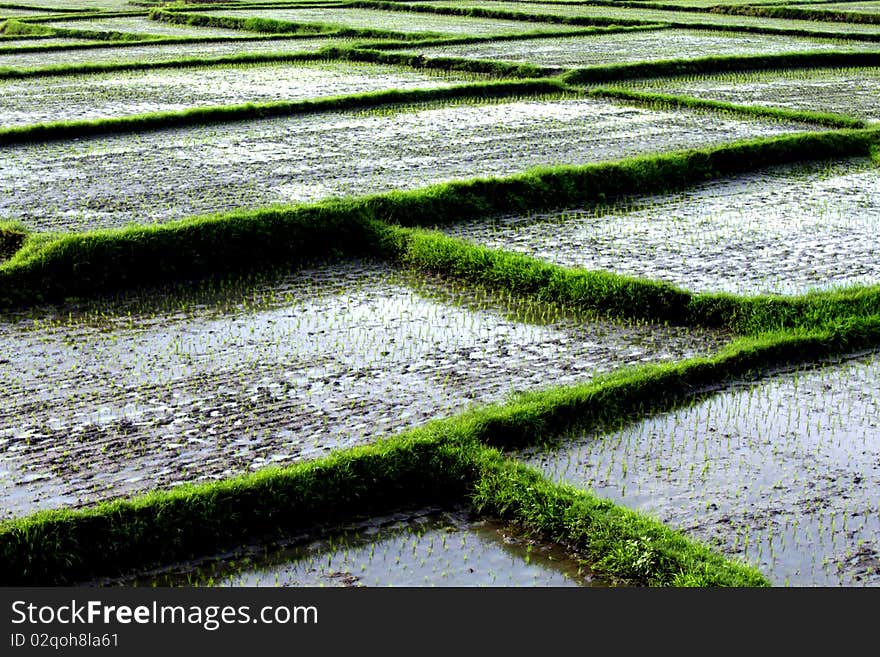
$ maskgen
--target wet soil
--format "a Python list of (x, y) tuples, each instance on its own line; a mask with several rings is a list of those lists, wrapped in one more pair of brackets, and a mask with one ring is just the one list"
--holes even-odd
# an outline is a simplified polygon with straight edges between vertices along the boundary
[(495, 248), (520, 252), (566, 266), (577, 266), (666, 281), (695, 292), (709, 292), (797, 294), (838, 287), (880, 284), (880, 262), (876, 257), (880, 244), (880, 170), (866, 158), (837, 162), (778, 167), (740, 177), (712, 182), (678, 194), (628, 198), (613, 206), (574, 209), (532, 216), (514, 215), (468, 221), (441, 228), (444, 232)]
[(79, 507), (110, 498), (186, 482), (203, 481), (322, 456), (331, 450), (364, 444), (427, 421), (491, 402), (502, 402), (518, 392), (586, 381), (596, 374), (629, 365), (673, 360), (713, 352), (731, 338), (726, 334), (650, 325), (635, 326), (583, 320), (562, 310), (538, 306), (526, 308), (482, 292), (413, 279), (374, 263), (349, 263), (298, 273), (279, 283), (251, 289), (238, 298), (203, 305), (185, 296), (155, 301), (152, 312), (136, 301), (105, 307), (55, 310), (5, 319), (0, 325), (0, 377), (4, 382), (4, 404), (0, 414), (0, 509), (6, 518), (44, 508)]
[(0, 68), (30, 69), (69, 64), (143, 61), (154, 62), (193, 58), (212, 58), (251, 52), (313, 52), (332, 45), (348, 45), (351, 41), (323, 38), (283, 38), (244, 39), (210, 43), (166, 44), (157, 43), (146, 45), (115, 47), (111, 45), (99, 48), (75, 49), (41, 52), (0, 53)]
[(756, 565), (776, 586), (880, 586), (880, 497), (880, 400), (875, 393), (880, 375), (880, 354), (867, 354), (842, 363), (777, 375), (761, 383), (743, 383), (686, 409), (664, 414), (608, 434), (582, 436), (548, 450), (530, 449), (517, 455), (552, 478), (591, 489), (598, 495), (646, 513), (729, 556)]
[(880, 95), (880, 68), (876, 67), (858, 68), (797, 70), (706, 76), (684, 79), (642, 81), (631, 85), (642, 90), (678, 94), (748, 105), (770, 106), (788, 109), (835, 113), (873, 122), (880, 121), (880, 104), (876, 101)]
[(32, 79), (0, 81), (0, 125), (9, 126), (45, 122), (107, 118), (152, 112), (184, 110), (193, 107), (243, 104), (253, 102), (291, 101), (392, 89), (435, 88), (476, 81), (480, 76), (465, 73), (421, 72), (392, 66), (339, 62), (316, 62), (297, 64), (272, 64), (246, 67), (234, 66), (147, 71), (117, 72), (96, 75), (41, 78), (38, 85)]
[(453, 179), (515, 174), (536, 166), (589, 163), (666, 150), (706, 146), (748, 137), (779, 135), (817, 128), (798, 123), (745, 120), (713, 112), (650, 110), (591, 99), (577, 98), (438, 103), (355, 112), (334, 112), (86, 139), (76, 139), (10, 147), (0, 150), (0, 218), (20, 220), (32, 229), (77, 231), (136, 223), (148, 224), (205, 213), (400, 189), (412, 189)]
[(876, 43), (825, 39), (817, 39), (758, 34), (743, 34), (677, 29), (666, 29), (613, 34), (605, 34), (508, 41), (501, 41), (461, 45), (414, 48), (403, 51), (428, 57), (458, 57), (519, 63), (529, 63), (539, 66), (566, 68), (573, 67), (581, 68), (611, 64), (720, 55), (770, 54), (827, 50), (842, 51), (871, 51), (877, 48)]

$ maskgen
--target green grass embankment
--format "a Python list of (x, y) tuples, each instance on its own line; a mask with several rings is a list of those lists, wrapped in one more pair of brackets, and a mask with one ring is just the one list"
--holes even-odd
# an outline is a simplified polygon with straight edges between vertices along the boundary
[(592, 165), (537, 169), (516, 176), (450, 182), (408, 192), (394, 192), (314, 204), (223, 214), (157, 225), (61, 235), (28, 235), (21, 250), (0, 266), (0, 307), (99, 295), (137, 287), (266, 269), (329, 253), (382, 255), (402, 264), (608, 316), (651, 317), (657, 320), (726, 327), (747, 333), (790, 326), (816, 326), (841, 313), (872, 313), (875, 291), (871, 288), (855, 292), (811, 295), (809, 299), (764, 297), (749, 299), (727, 295), (692, 295), (669, 285), (604, 273), (573, 270), (509, 253), (487, 249), (439, 234), (406, 227), (434, 227), (473, 216), (558, 209), (592, 203), (606, 203), (625, 195), (667, 192), (773, 165), (804, 161), (869, 156), (880, 138), (877, 130), (840, 130), (745, 141), (709, 148), (641, 157)]
[(634, 585), (766, 586), (768, 582), (756, 569), (726, 559), (656, 521), (574, 489), (549, 483), (537, 471), (507, 461), (499, 452), (481, 446), (476, 439), (485, 425), (478, 417), (466, 416), (438, 421), (370, 446), (353, 448), (319, 460), (264, 471), (214, 483), (185, 486), (132, 499), (107, 502), (86, 510), (43, 511), (27, 517), (0, 523), (0, 582), (4, 585), (68, 585), (210, 555), (241, 544), (420, 505), (469, 503), (481, 512), (520, 522), (526, 530), (560, 542), (607, 576)]
[[(158, 112), (121, 117), (41, 123), (0, 129), (0, 144), (5, 145), (41, 142), (52, 140), (166, 129), (176, 127), (251, 120), (313, 113), (372, 108), (387, 105), (423, 103), (456, 99), (474, 99), (503, 98), (539, 94), (563, 94), (567, 88), (555, 80), (524, 80), (520, 81), (491, 81), (428, 89), (392, 90), (297, 101), (276, 101), (223, 106), (197, 107), (179, 111)], [(323, 61), (312, 53), (286, 55), (281, 61), (290, 62)]]
[(753, 335), (768, 331), (797, 328), (817, 329), (850, 316), (868, 316), (880, 314), (880, 286), (865, 287), (847, 291), (825, 292), (799, 296), (764, 295), (748, 296), (714, 293), (691, 293), (667, 283), (603, 272), (563, 267), (527, 256), (498, 249), (491, 249), (433, 232), (389, 227), (386, 231), (385, 254), (399, 265), (543, 302), (557, 304), (589, 315), (616, 319), (655, 322), (723, 329), (746, 335)]

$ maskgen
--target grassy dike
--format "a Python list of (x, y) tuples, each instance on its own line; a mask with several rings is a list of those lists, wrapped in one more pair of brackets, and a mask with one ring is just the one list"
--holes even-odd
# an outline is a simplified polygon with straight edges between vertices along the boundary
[(708, 392), (776, 366), (792, 365), (864, 346), (880, 336), (880, 319), (845, 323), (825, 332), (769, 335), (735, 342), (714, 357), (628, 369), (601, 376), (586, 384), (523, 394), (507, 404), (492, 405), (438, 421), (370, 445), (341, 451), (325, 458), (202, 485), (187, 485), (130, 499), (114, 500), (89, 509), (46, 511), (0, 524), (0, 582), (4, 585), (67, 585), (210, 555), (259, 538), (271, 538), (424, 504), (468, 503), (478, 512), (518, 522), (531, 533), (561, 543), (601, 574), (625, 584), (657, 586), (767, 586), (767, 580), (754, 568), (725, 558), (648, 517), (595, 497), (590, 492), (548, 482), (539, 472), (505, 458), (503, 449), (548, 442), (575, 431), (600, 431), (700, 400)]
[(59, 235), (26, 234), (20, 249), (0, 265), (0, 308), (98, 295), (174, 282), (264, 270), (331, 255), (377, 255), (408, 266), (557, 303), (596, 314), (730, 328), (744, 334), (790, 327), (816, 327), (840, 315), (877, 313), (877, 288), (799, 297), (742, 297), (720, 294), (694, 295), (666, 284), (612, 274), (564, 268), (516, 254), (484, 248), (413, 227), (433, 227), (469, 216), (535, 211), (609, 201), (621, 195), (661, 193), (768, 166), (800, 161), (876, 155), (880, 135), (876, 129), (830, 131), (744, 141), (710, 148), (639, 157), (592, 165), (537, 169), (516, 176), (450, 182), (408, 192), (397, 191), (365, 197), (213, 215), (163, 224)]
[[(373, 445), (339, 452), (326, 458), (203, 485), (188, 485), (127, 500), (117, 500), (84, 510), (46, 511), (0, 524), (0, 582), (5, 585), (65, 585), (209, 555), (245, 542), (340, 523), (359, 517), (427, 504), (468, 503), (481, 513), (520, 522), (526, 530), (563, 544), (598, 571), (629, 585), (764, 586), (768, 581), (752, 567), (728, 560), (650, 518), (598, 499), (588, 492), (550, 483), (534, 470), (507, 460), (500, 451), (482, 445), (488, 438), (500, 443), (517, 435), (545, 441), (553, 427), (586, 425), (615, 411), (609, 405), (631, 404), (640, 386), (645, 394), (657, 387), (670, 368), (646, 368), (630, 374), (604, 378), (604, 383), (531, 394), (527, 400), (486, 408), (424, 426)], [(687, 376), (686, 363), (675, 367), (677, 376)], [(582, 407), (593, 407), (593, 412), (577, 416)], [(645, 397), (656, 406), (657, 396)]]

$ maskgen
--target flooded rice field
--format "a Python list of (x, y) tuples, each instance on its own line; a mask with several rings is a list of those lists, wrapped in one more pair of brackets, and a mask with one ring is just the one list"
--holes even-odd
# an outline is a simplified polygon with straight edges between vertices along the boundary
[(378, 517), (366, 522), (338, 528), (333, 534), (289, 539), (283, 543), (254, 545), (214, 559), (172, 566), (155, 572), (119, 579), (88, 583), (103, 586), (269, 586), (292, 587), (510, 587), (609, 586), (606, 582), (558, 546), (528, 537), (516, 526), (495, 519), (476, 516), (464, 509), (431, 509)]
[(458, 289), (398, 273), (376, 263), (338, 264), (303, 272), (276, 283), (246, 290), (224, 289), (213, 295), (178, 294), (5, 317), (0, 325), (0, 377), (4, 382), (4, 404), (0, 419), (0, 508), (5, 516), (18, 516), (41, 508), (78, 507), (106, 498), (187, 482), (208, 480), (325, 455), (329, 450), (354, 446), (480, 404), (504, 401), (517, 392), (583, 381), (614, 368), (712, 353), (730, 340), (728, 334), (673, 327), (589, 321), (547, 306), (523, 307), (472, 288)]
[(817, 5), (811, 4), (792, 4), (789, 6), (804, 9), (809, 9), (822, 11), (864, 13), (869, 14), (880, 13), (880, 2), (874, 1), (861, 1), (857, 0), (852, 2), (836, 2), (822, 3)]
[(164, 44), (160, 42), (143, 45), (108, 45), (94, 48), (70, 49), (42, 52), (29, 52), (23, 51), (7, 53), (0, 50), (0, 68), (30, 69), (69, 64), (120, 62), (158, 62), (192, 58), (215, 58), (245, 53), (314, 52), (326, 47), (348, 45), (354, 42), (347, 40), (331, 39), (324, 37), (293, 38), (289, 37), (261, 37), (202, 43), (178, 43)]
[(745, 383), (712, 396), (691, 407), (654, 417), (605, 435), (585, 435), (545, 449), (532, 449), (516, 454), (554, 480), (592, 489), (597, 495), (644, 512), (731, 557), (756, 565), (777, 586), (880, 586), (880, 461), (880, 401), (875, 393), (880, 371), (880, 357), (876, 352), (834, 365), (781, 374), (756, 384)]
[(797, 122), (743, 119), (724, 114), (698, 110), (667, 111), (638, 108), (595, 99), (560, 97), (446, 102), (326, 113), (15, 146), (0, 150), (0, 219), (17, 219), (36, 231), (85, 230), (136, 223), (147, 224), (212, 212), (420, 187), (453, 179), (516, 174), (538, 165), (585, 164), (671, 149), (702, 147), (738, 139), (786, 134), (817, 128)]
[(816, 163), (772, 168), (765, 171), (708, 183), (678, 194), (628, 198), (617, 205), (526, 216), (518, 215), (476, 219), (441, 228), (444, 232), (492, 247), (515, 251), (563, 265), (603, 270), (666, 281), (695, 292), (729, 292), (737, 294), (798, 294), (835, 287), (880, 284), (880, 264), (876, 256), (880, 246), (880, 169), (867, 158), (831, 163)]
[(778, 107), (790, 109), (837, 113), (869, 121), (880, 121), (880, 66), (836, 69), (809, 69), (718, 74), (697, 77), (645, 80), (627, 83), (626, 86), (648, 91), (686, 95), (700, 98), (745, 104)]
[(435, 88), (477, 81), (486, 77), (464, 72), (420, 71), (386, 65), (349, 62), (319, 62), (285, 63), (116, 72), (92, 75), (47, 77), (41, 79), (38, 85), (31, 79), (0, 81), (0, 125), (6, 126), (55, 121), (93, 119), (162, 111), (184, 110), (192, 107), (240, 104), (251, 102), (291, 101), (392, 89)]
[(403, 51), (428, 57), (458, 57), (519, 63), (528, 63), (539, 66), (564, 68), (575, 67), (579, 68), (654, 60), (682, 59), (699, 57), (759, 54), (766, 55), (790, 52), (849, 51), (871, 51), (879, 49), (877, 44), (868, 42), (807, 38), (760, 34), (703, 31), (683, 29), (660, 29), (608, 34), (602, 34), (506, 41), (495, 41), (471, 44), (411, 48)]
[(463, 2), (452, 0), (420, 0), (414, 3), (403, 4), (423, 4), (441, 7), (475, 7), (492, 10), (520, 12), (538, 17), (551, 16), (618, 19), (624, 22), (665, 23), (677, 27), (684, 27), (697, 24), (752, 28), (770, 28), (787, 31), (805, 30), (810, 32), (880, 34), (880, 25), (801, 20), (748, 16), (728, 15), (715, 13), (661, 10), (656, 8), (614, 7), (602, 5), (539, 3), (506, 2), (495, 0), (480, 0)]
[(110, 17), (104, 18), (51, 21), (42, 24), (48, 27), (59, 29), (85, 30), (103, 32), (117, 32), (168, 37), (191, 37), (195, 36), (216, 37), (231, 37), (242, 36), (242, 32), (238, 30), (210, 27), (194, 26), (168, 23), (151, 20), (144, 16), (130, 16), (128, 17)]
[(584, 28), (576, 26), (564, 26), (546, 23), (422, 13), (343, 8), (295, 8), (263, 9), (222, 9), (206, 11), (200, 9), (194, 12), (203, 15), (242, 18), (261, 18), (298, 23), (316, 23), (337, 25), (349, 28), (379, 29), (396, 32), (433, 34), (455, 36), (469, 35), (480, 36), (547, 32), (578, 31)]

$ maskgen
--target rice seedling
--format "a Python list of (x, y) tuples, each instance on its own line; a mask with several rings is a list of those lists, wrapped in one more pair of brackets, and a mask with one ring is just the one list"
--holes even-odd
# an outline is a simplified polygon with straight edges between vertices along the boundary
[(549, 213), (484, 217), (441, 227), (445, 233), (492, 247), (523, 253), (566, 266), (605, 270), (652, 279), (660, 279), (697, 292), (729, 292), (735, 294), (795, 294), (850, 285), (872, 285), (880, 283), (880, 272), (874, 271), (877, 227), (880, 211), (875, 202), (880, 183), (870, 161), (863, 159), (850, 162), (792, 165), (719, 182), (703, 184), (693, 190), (675, 195), (625, 198), (616, 203)]
[[(705, 0), (675, 0), (668, 7), (496, 2), (358, 3), (335, 5), (131, 9), (120, 0), (69, 2), (71, 10), (32, 0), (43, 16), (24, 12), (0, 28), (0, 99), (0, 169), (0, 373), (5, 391), (0, 433), (0, 582), (30, 584), (339, 585), (874, 585), (877, 581), (876, 435), (876, 350), (880, 329), (875, 267), (877, 134), (873, 104), (878, 27), (860, 13), (837, 25), (811, 7), (714, 8)], [(586, 88), (590, 83), (637, 79), (629, 88)], [(809, 108), (856, 117), (817, 116)]]

